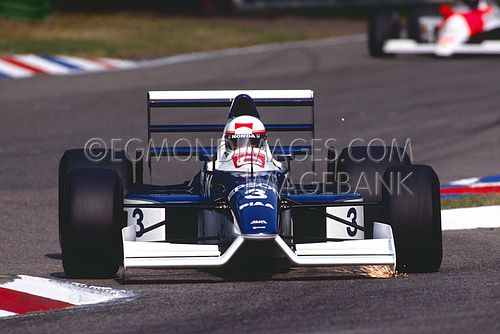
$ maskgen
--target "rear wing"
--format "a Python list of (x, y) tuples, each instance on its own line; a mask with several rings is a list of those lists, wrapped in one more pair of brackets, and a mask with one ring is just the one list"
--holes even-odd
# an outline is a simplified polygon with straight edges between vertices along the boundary
[(239, 95), (246, 94), (252, 97), (257, 106), (314, 106), (314, 98), (312, 90), (215, 90), (211, 91), (150, 91), (148, 94), (148, 108), (162, 107), (166, 108), (171, 107), (230, 107), (234, 98)]
[[(156, 133), (217, 132), (222, 132), (225, 124), (208, 125), (204, 124), (179, 125), (165, 124), (152, 124), (152, 113), (159, 109), (178, 108), (191, 108), (230, 107), (234, 99), (241, 94), (246, 94), (250, 96), (258, 107), (309, 107), (311, 115), (311, 123), (292, 124), (288, 123), (278, 124), (265, 124), (267, 131), (296, 132), (311, 132), (314, 139), (314, 94), (312, 90), (210, 90), (206, 91), (149, 91), (147, 103), (148, 121), (148, 142), (151, 142), (152, 135)], [(207, 151), (188, 147), (151, 147), (148, 161), (148, 165), (151, 170), (151, 155), (165, 155), (189, 156), (207, 155), (199, 153)], [(301, 146), (296, 149), (292, 146), (285, 153), (307, 154), (312, 152), (312, 147)], [(277, 155), (282, 150), (276, 149)]]

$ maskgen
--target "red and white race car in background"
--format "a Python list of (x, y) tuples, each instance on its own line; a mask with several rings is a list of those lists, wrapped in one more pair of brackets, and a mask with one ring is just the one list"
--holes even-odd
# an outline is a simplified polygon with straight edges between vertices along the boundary
[(369, 21), (369, 49), (371, 56), (380, 57), (393, 54), (433, 54), (439, 56), (450, 56), (456, 54), (500, 54), (500, 8), (496, 3), (487, 0), (471, 1), (459, 2), (454, 5), (446, 4), (425, 4), (415, 5), (410, 8), (407, 23), (406, 38), (401, 38), (401, 25), (399, 15), (395, 10), (386, 8), (375, 11)]

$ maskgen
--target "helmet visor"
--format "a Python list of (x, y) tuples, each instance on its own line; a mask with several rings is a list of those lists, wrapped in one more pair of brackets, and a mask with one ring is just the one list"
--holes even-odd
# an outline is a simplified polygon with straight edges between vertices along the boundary
[(234, 151), (238, 150), (242, 148), (258, 148), (258, 149), (262, 148), (265, 144), (267, 136), (264, 134), (240, 134), (236, 135), (229, 135), (225, 137), (226, 149), (229, 151)]

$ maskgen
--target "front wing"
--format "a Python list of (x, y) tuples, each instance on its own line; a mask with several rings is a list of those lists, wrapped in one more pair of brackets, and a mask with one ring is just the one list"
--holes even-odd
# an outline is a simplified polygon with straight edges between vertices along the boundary
[(416, 41), (409, 39), (391, 39), (386, 42), (383, 48), (384, 52), (390, 54), (433, 54), (439, 56), (450, 56), (456, 54), (478, 54), (491, 55), (500, 54), (500, 41), (486, 41), (476, 44), (461, 44), (448, 47), (442, 46), (435, 43), (417, 43)]
[[(374, 223), (373, 239), (297, 244), (293, 250), (280, 236), (276, 235), (271, 237), (294, 266), (338, 266), (361, 265), (387, 265), (396, 266), (396, 257), (393, 234), (390, 226), (382, 223)], [(125, 269), (132, 268), (188, 268), (221, 267), (227, 263), (245, 242), (245, 236), (237, 236), (224, 253), (220, 253), (218, 245), (177, 244), (161, 242), (144, 242), (136, 241), (136, 225), (131, 225), (122, 230), (124, 257), (123, 265)]]

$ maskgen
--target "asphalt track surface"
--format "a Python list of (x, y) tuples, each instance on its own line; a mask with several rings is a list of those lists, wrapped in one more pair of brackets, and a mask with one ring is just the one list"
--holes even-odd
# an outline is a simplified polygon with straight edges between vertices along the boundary
[[(337, 138), (340, 147), (353, 138), (411, 139), (415, 162), (433, 164), (442, 181), (498, 173), (500, 166), (499, 57), (470, 57), (445, 60), (428, 57), (405, 56), (392, 59), (371, 59), (367, 54), (365, 42), (355, 41), (339, 43), (311, 43), (296, 47), (200, 60), (140, 70), (61, 77), (40, 77), (24, 80), (0, 80), (0, 211), (1, 215), (0, 272), (64, 279), (57, 237), (57, 163), (65, 149), (82, 146), (90, 137), (118, 138), (145, 137), (145, 91), (152, 89), (225, 89), (310, 88), (315, 90), (317, 138)], [(129, 280), (81, 280), (86, 283), (136, 291), (135, 300), (110, 305), (51, 312), (43, 314), (0, 320), (1, 333), (94, 332), (267, 332), (500, 332), (500, 307), (499, 260), (500, 230), (480, 230), (444, 232), (444, 263), (438, 273), (400, 276), (393, 279), (367, 279), (358, 275), (340, 274), (328, 269), (297, 270), (267, 279), (226, 279), (208, 273), (191, 270), (161, 271), (132, 271)], [(196, 122), (220, 122), (225, 118), (222, 112), (197, 113)], [(167, 173), (167, 180), (187, 178), (197, 167), (184, 167)], [(191, 115), (182, 111), (168, 115), (176, 121)], [(298, 117), (288, 114), (287, 119), (300, 121)]]

